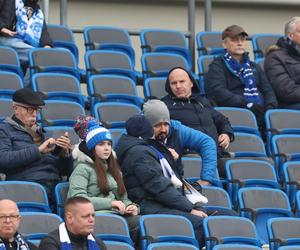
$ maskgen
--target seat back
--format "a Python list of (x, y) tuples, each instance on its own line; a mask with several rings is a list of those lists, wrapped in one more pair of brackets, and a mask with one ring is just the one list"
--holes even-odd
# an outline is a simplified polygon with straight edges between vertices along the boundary
[(19, 89), (24, 87), (22, 79), (19, 75), (13, 72), (5, 71), (0, 71), (0, 97), (11, 98), (15, 91)]
[(282, 35), (278, 34), (256, 34), (252, 36), (252, 43), (254, 55), (255, 59), (262, 58), (260, 57), (265, 57), (267, 50), (271, 45), (275, 45), (280, 37), (282, 37)]
[(224, 107), (216, 107), (215, 109), (229, 119), (230, 123), (234, 130), (234, 132), (239, 132), (252, 133), (257, 135), (260, 136), (260, 134), (255, 116), (250, 110), (242, 108)]
[(214, 55), (223, 53), (224, 51), (224, 49), (222, 45), (222, 32), (218, 32), (204, 31), (206, 32), (201, 32), (197, 33), (196, 38), (197, 48), (199, 56), (203, 55), (207, 55), (214, 54)]
[(42, 109), (41, 114), (41, 121), (47, 126), (73, 126), (75, 122), (77, 116), (81, 114), (85, 114), (85, 110), (84, 109), (79, 103), (70, 101), (56, 100), (47, 100), (49, 101), (45, 101), (46, 106)]
[(202, 168), (202, 161), (201, 157), (194, 157), (184, 156), (186, 157), (182, 157), (182, 162), (184, 169), (184, 178), (190, 179), (191, 181), (195, 181), (200, 179), (201, 172)]
[[(145, 215), (141, 216), (140, 221), (140, 231), (142, 237), (150, 238), (160, 242), (169, 242), (188, 243), (198, 247), (198, 243), (196, 240), (194, 231), (191, 222), (187, 219), (185, 217), (173, 215), (159, 214), (154, 214), (152, 215)], [(142, 243), (143, 249), (147, 249), (149, 243), (147, 240), (143, 240)]]
[(52, 231), (56, 230), (63, 221), (58, 215), (50, 213), (28, 212), (22, 212), (21, 214), (22, 220), (18, 231), (28, 239), (35, 240), (40, 240)]
[(155, 52), (151, 53), (146, 53), (142, 55), (141, 59), (142, 67), (144, 78), (145, 79), (149, 77), (160, 77), (167, 76), (168, 72), (173, 68), (177, 67), (181, 67), (189, 71), (191, 68), (185, 58), (179, 55), (170, 53), (158, 52)]
[(216, 56), (214, 55), (202, 55), (198, 57), (197, 61), (198, 71), (200, 87), (200, 90), (202, 94), (205, 94), (205, 76), (207, 73), (209, 69), (209, 66), (212, 62)]
[(48, 200), (47, 194), (45, 188), (41, 185), (37, 183), (33, 182), (17, 181), (4, 181), (0, 183), (0, 195), (1, 199), (8, 199), (12, 200), (16, 202), (21, 212), (29, 211), (46, 212), (51, 212), (49, 205)]
[(131, 245), (123, 242), (113, 241), (105, 241), (105, 245), (107, 250), (134, 250), (134, 247)]
[(45, 138), (51, 138), (51, 137), (56, 139), (60, 137), (60, 136), (64, 136), (65, 132), (68, 132), (69, 137), (71, 145), (75, 145), (75, 144), (79, 143), (79, 138), (75, 131), (74, 131), (73, 127), (63, 126), (47, 126), (49, 127), (44, 127), (46, 133), (45, 134)]
[(165, 89), (165, 87), (166, 77), (149, 77), (151, 78), (147, 78), (144, 82), (143, 91), (144, 89), (144, 96), (146, 97), (150, 97), (150, 96), (159, 98), (159, 99), (168, 94)]
[(285, 191), (289, 197), (290, 202), (293, 208), (294, 204), (295, 206), (296, 193), (300, 188), (299, 184), (300, 182), (300, 161), (296, 161), (292, 162), (287, 162), (283, 164), (283, 179), (285, 190)]
[(256, 246), (249, 245), (243, 244), (219, 244), (221, 245), (217, 245), (213, 247), (213, 250), (260, 250), (263, 248)]
[(210, 216), (205, 218), (203, 222), (204, 234), (206, 243), (205, 245), (207, 250), (211, 250), (216, 245), (224, 243), (225, 244), (229, 243), (238, 244), (247, 244), (256, 246), (260, 246), (260, 241), (259, 241), (255, 226), (252, 221), (246, 218), (239, 217), (233, 216)]
[(11, 116), (13, 113), (13, 102), (11, 98), (2, 98), (1, 96), (0, 101), (0, 122), (3, 122), (5, 118)]
[(133, 246), (133, 243), (130, 237), (128, 226), (126, 220), (122, 217), (118, 215), (112, 214), (96, 214), (95, 219), (94, 233), (95, 235), (103, 240), (124, 242)]
[(64, 204), (67, 199), (67, 196), (69, 188), (69, 183), (67, 182), (60, 182), (62, 183), (58, 183), (55, 187), (55, 199), (56, 203), (57, 213), (61, 218), (64, 218)]
[(66, 100), (78, 102), (80, 104), (84, 107), (85, 105), (85, 98), (81, 90), (80, 84), (79, 80), (75, 77), (69, 74), (55, 73), (38, 73), (33, 76), (32, 83), (32, 87), (34, 91), (38, 91), (42, 92), (46, 95), (48, 100), (54, 99), (55, 100)]
[(257, 187), (247, 187), (241, 188), (238, 192), (238, 202), (242, 217), (243, 216), (249, 218), (255, 223), (258, 234), (262, 241), (267, 244), (268, 240), (266, 229), (268, 219), (278, 217), (288, 217), (292, 216), (290, 204), (287, 196), (282, 190), (269, 188)]
[(195, 246), (189, 244), (179, 243), (173, 243), (175, 242), (170, 243), (164, 242), (160, 242), (162, 243), (156, 243), (150, 244), (147, 249), (148, 250), (195, 250), (200, 249)]
[(204, 205), (206, 206), (205, 207), (212, 209), (219, 209), (221, 210), (232, 209), (232, 204), (229, 196), (227, 192), (223, 188), (211, 186), (203, 186), (202, 189), (202, 194), (208, 199), (208, 203)]
[(267, 227), (268, 234), (269, 240), (270, 250), (277, 250), (279, 246), (286, 245), (295, 245), (300, 244), (300, 218), (272, 218), (268, 220)]
[(261, 186), (261, 187), (282, 188), (278, 182), (277, 177), (274, 166), (270, 163), (266, 161), (253, 160), (249, 159), (234, 159), (226, 162), (226, 174), (228, 181), (228, 191), (234, 204), (236, 204), (237, 200), (237, 194), (238, 190), (242, 187)]
[(97, 119), (105, 124), (109, 127), (114, 128), (121, 128), (125, 126), (125, 122), (129, 119), (128, 118), (141, 112), (141, 109), (137, 106), (132, 104), (126, 103), (122, 103), (107, 102), (103, 103), (97, 103), (93, 108), (93, 113), (96, 119)]
[(0, 70), (2, 71), (6, 71), (13, 72), (17, 74), (23, 79), (23, 73), (18, 56), (18, 55), (14, 49), (10, 47), (6, 46), (0, 46)]
[(121, 138), (122, 134), (126, 134), (126, 129), (122, 128), (110, 128), (109, 131), (111, 134), (113, 143), (112, 144), (114, 148), (115, 148), (118, 143), (120, 138)]

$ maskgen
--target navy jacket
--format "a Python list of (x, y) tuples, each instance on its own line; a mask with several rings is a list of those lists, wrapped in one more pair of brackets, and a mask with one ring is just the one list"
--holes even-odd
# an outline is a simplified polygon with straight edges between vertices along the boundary
[[(1, 31), (2, 28), (6, 28), (13, 31), (15, 30), (16, 16), (15, 5), (15, 1), (13, 0), (0, 0), (0, 31)], [(43, 27), (43, 28), (40, 40), (40, 47), (44, 47), (46, 45), (52, 46), (52, 40), (47, 30), (47, 26), (44, 20)], [(36, 5), (34, 9), (40, 8), (39, 7), (39, 5)], [(4, 35), (0, 32), (0, 36)]]
[(5, 123), (0, 124), (0, 172), (6, 173), (6, 180), (18, 180), (39, 182), (40, 180), (53, 181), (60, 181), (60, 175), (68, 175), (71, 173), (73, 166), (73, 162), (72, 157), (63, 157), (55, 156), (51, 153), (41, 154), (38, 149), (38, 145), (35, 144), (32, 137), (24, 128), (15, 121), (10, 118), (6, 118)]
[[(182, 211), (189, 212), (193, 209), (193, 204), (183, 195), (182, 190), (175, 188), (169, 179), (163, 175), (162, 168), (160, 164), (159, 158), (153, 149), (151, 149), (146, 141), (138, 138), (126, 135), (122, 135), (115, 150), (117, 155), (117, 158), (122, 170), (124, 182), (127, 190), (129, 199), (140, 205), (141, 214), (156, 213), (163, 207)], [(173, 171), (179, 176), (177, 169), (176, 170), (172, 164)]]
[[(166, 83), (166, 90), (169, 94), (161, 99), (167, 106), (170, 112), (171, 119), (180, 121), (184, 125), (199, 131), (209, 136), (214, 139), (217, 146), (218, 144), (218, 136), (223, 133), (228, 134), (232, 141), (234, 138), (234, 133), (229, 121), (226, 117), (219, 112), (213, 109), (208, 100), (200, 95), (198, 87), (194, 84), (191, 97), (186, 99), (180, 98), (175, 97), (170, 88), (168, 80)], [(218, 146), (218, 157), (221, 157), (226, 153)]]
[[(222, 57), (218, 57), (210, 64), (208, 72), (206, 76), (205, 90), (208, 97), (214, 100), (215, 103), (219, 106), (224, 106), (246, 108), (247, 101), (243, 95), (244, 91), (244, 85), (242, 81), (228, 69)], [(250, 66), (252, 68), (257, 87), (261, 97), (264, 101), (264, 105), (266, 109), (272, 108), (276, 108), (278, 104), (275, 94), (272, 87), (268, 81), (265, 74), (259, 65), (251, 62)]]
[(278, 49), (271, 52), (266, 56), (264, 66), (266, 74), (276, 94), (281, 108), (293, 108), (300, 109), (300, 52), (298, 51), (292, 46), (287, 42), (286, 38), (280, 38), (277, 43)]

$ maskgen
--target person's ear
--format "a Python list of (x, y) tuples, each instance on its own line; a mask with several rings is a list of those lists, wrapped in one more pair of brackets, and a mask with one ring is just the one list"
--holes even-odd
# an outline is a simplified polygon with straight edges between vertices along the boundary
[(287, 34), (288, 38), (291, 38), (289, 39), (293, 40), (293, 36), (294, 36), (292, 32), (288, 32)]
[(223, 41), (222, 39), (222, 46), (225, 50), (227, 48), (226, 37)]

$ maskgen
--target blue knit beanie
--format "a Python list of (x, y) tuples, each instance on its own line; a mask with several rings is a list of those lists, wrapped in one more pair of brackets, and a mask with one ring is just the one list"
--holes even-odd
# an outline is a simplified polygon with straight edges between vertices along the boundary
[(109, 131), (105, 128), (99, 125), (95, 120), (92, 120), (88, 122), (88, 133), (86, 137), (86, 144), (88, 149), (91, 150), (98, 144), (105, 140), (107, 140), (112, 141), (112, 137)]
[(126, 130), (128, 135), (136, 137), (140, 137), (144, 139), (147, 139), (152, 137), (154, 133), (153, 127), (152, 126), (150, 122), (145, 115), (139, 114), (131, 117), (126, 121), (125, 126)]

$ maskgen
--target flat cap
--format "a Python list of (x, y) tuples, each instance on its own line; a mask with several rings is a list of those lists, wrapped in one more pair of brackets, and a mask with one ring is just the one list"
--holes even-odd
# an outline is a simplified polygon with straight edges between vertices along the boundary
[(244, 36), (248, 36), (248, 35), (243, 28), (237, 25), (232, 25), (228, 27), (222, 32), (222, 40), (223, 40), (227, 37), (234, 38), (240, 35)]
[(18, 90), (14, 93), (12, 98), (14, 102), (16, 102), (28, 105), (29, 106), (41, 106), (45, 105), (43, 94), (39, 92), (35, 92), (29, 88), (23, 88)]

